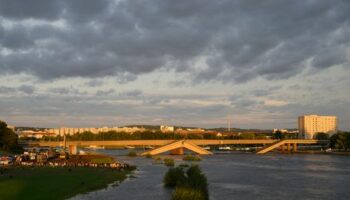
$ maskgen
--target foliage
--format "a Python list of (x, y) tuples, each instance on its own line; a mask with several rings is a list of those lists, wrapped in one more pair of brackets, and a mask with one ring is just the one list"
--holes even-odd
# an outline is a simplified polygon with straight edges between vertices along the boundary
[(172, 194), (172, 200), (203, 200), (207, 199), (201, 191), (190, 188), (177, 187), (173, 193)]
[(1, 121), (0, 122), (0, 150), (3, 150), (9, 152), (20, 152), (21, 150), (21, 148), (17, 145), (18, 143), (18, 137), (11, 129), (7, 128), (7, 124), (5, 122)]
[[(246, 132), (239, 135), (240, 136), (234, 135), (216, 136), (216, 133), (209, 133), (197, 134), (191, 133), (187, 134), (183, 134), (172, 132), (164, 133), (159, 131), (155, 131), (147, 130), (148, 131), (130, 133), (124, 132), (108, 131), (110, 132), (102, 132), (95, 134), (90, 132), (78, 133), (71, 135), (67, 135), (67, 140), (72, 141), (86, 141), (109, 140), (150, 140), (154, 139), (163, 140), (168, 140), (177, 139), (175, 140), (184, 139), (266, 139), (266, 136), (271, 136), (271, 133), (266, 133)], [(62, 141), (64, 137), (60, 136), (54, 137), (44, 136), (41, 140), (48, 141)], [(295, 138), (295, 135), (283, 134), (291, 138)]]
[(202, 173), (198, 165), (193, 165), (187, 170), (186, 175), (187, 173), (187, 180), (185, 184), (187, 187), (202, 191), (204, 195), (204, 196), (208, 197), (208, 185), (206, 176)]
[(205, 176), (197, 165), (191, 165), (187, 170), (185, 174), (182, 167), (170, 168), (165, 175), (163, 182), (165, 187), (177, 187), (172, 196), (172, 199), (202, 199), (206, 200), (209, 199), (208, 185), (206, 176)]
[(335, 134), (330, 137), (330, 147), (334, 149), (347, 150), (349, 150), (350, 148), (350, 132), (340, 132), (336, 134)]
[(276, 139), (284, 139), (284, 136), (282, 132), (281, 131), (277, 131), (273, 134), (273, 138)]
[(163, 181), (165, 187), (176, 187), (177, 185), (181, 185), (185, 181), (185, 177), (184, 173), (183, 168), (177, 167), (175, 168), (170, 168), (165, 175)]
[(319, 132), (318, 134), (317, 132), (315, 139), (320, 140), (329, 140), (329, 135), (325, 133), (321, 132)]
[(164, 160), (164, 164), (169, 167), (173, 167), (175, 164), (174, 159), (170, 158), (165, 158)]
[(137, 155), (138, 154), (134, 151), (132, 150), (128, 152), (127, 155), (127, 156), (132, 157), (136, 157)]
[(201, 158), (200, 157), (195, 155), (192, 155), (188, 154), (190, 155), (185, 155), (183, 158), (184, 161), (201, 161)]
[(239, 137), (239, 139), (254, 139), (255, 138), (255, 134), (253, 133), (242, 133)]

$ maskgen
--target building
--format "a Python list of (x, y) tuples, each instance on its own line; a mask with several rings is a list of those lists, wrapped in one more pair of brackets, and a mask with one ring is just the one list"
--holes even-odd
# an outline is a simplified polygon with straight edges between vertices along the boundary
[(335, 134), (337, 131), (337, 117), (335, 116), (326, 116), (310, 115), (307, 115), (303, 116), (299, 116), (298, 120), (299, 134), (299, 138), (308, 139), (315, 139), (317, 133), (326, 133), (330, 135)]
[(19, 138), (32, 138), (41, 139), (45, 136), (51, 137), (55, 136), (55, 134), (50, 132), (44, 131), (37, 131), (29, 130), (25, 130), (24, 132), (23, 130), (19, 136)]
[(77, 133), (92, 132), (90, 133), (97, 134), (101, 132), (107, 132), (112, 131), (119, 132), (123, 132), (132, 134), (136, 132), (142, 132), (146, 131), (146, 129), (142, 127), (113, 127), (109, 127), (93, 128), (95, 127), (89, 128), (74, 128), (60, 127), (62, 128), (48, 129), (45, 131), (52, 133), (57, 136), (58, 135), (62, 136), (65, 135), (73, 135)]
[(161, 132), (174, 132), (175, 128), (174, 126), (169, 126), (161, 125), (160, 128)]

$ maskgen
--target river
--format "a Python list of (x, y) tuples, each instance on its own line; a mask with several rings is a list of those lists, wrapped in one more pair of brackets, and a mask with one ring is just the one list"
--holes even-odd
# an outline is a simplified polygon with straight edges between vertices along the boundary
[[(335, 156), (315, 154), (275, 154), (257, 155), (250, 153), (233, 153), (231, 154), (221, 154), (203, 157), (202, 161), (198, 163), (208, 178), (210, 198), (212, 200), (243, 200), (260, 199), (264, 200), (283, 199), (291, 200), (298, 199), (309, 199), (350, 200), (350, 157), (346, 156)], [(134, 174), (135, 178), (130, 178), (117, 187), (112, 187), (94, 192), (77, 196), (73, 198), (74, 200), (97, 199), (102, 199), (106, 200), (113, 199), (144, 200), (166, 200), (170, 199), (172, 190), (164, 188), (162, 184), (162, 179), (167, 169), (164, 165), (155, 164), (153, 159), (141, 158), (140, 157), (134, 158), (125, 157), (125, 151), (117, 150), (101, 150), (98, 152), (115, 156), (117, 159), (137, 166), (138, 170)], [(180, 157), (174, 157), (177, 164), (183, 162)]]

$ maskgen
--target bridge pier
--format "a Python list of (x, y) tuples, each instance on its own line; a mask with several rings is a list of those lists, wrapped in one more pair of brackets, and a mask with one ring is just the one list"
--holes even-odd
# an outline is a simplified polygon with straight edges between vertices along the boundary
[(77, 146), (75, 145), (69, 145), (69, 154), (72, 155), (76, 155), (77, 153)]
[(183, 155), (184, 154), (184, 150), (181, 146), (181, 148), (179, 148), (171, 150), (171, 155)]
[(282, 144), (281, 147), (282, 152), (286, 151), (285, 150), (285, 144)]
[(291, 150), (291, 144), (289, 143), (287, 143), (287, 149), (289, 153)]
[(297, 152), (297, 143), (293, 143), (293, 152)]

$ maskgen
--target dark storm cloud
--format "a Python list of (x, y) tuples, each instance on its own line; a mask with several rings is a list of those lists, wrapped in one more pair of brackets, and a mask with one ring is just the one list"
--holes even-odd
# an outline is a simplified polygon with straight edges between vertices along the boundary
[(60, 14), (63, 10), (62, 4), (58, 1), (36, 0), (27, 0), (24, 2), (20, 0), (1, 0), (0, 3), (0, 12), (2, 16), (6, 18), (17, 19), (25, 19), (29, 18), (46, 19), (50, 20), (58, 18)]
[[(247, 0), (235, 1), (222, 0), (216, 1), (184, 1), (153, 0), (117, 1), (108, 0), (100, 1), (87, 0), (71, 1), (30, 1), (0, 0), (0, 20), (14, 22), (11, 28), (0, 24), (0, 45), (8, 49), (9, 53), (0, 53), (0, 69), (5, 72), (14, 74), (22, 72), (35, 75), (41, 79), (54, 79), (64, 77), (96, 77), (115, 76), (118, 83), (125, 83), (136, 79), (137, 75), (151, 72), (163, 68), (189, 73), (195, 82), (199, 82), (211, 80), (244, 82), (260, 76), (270, 79), (288, 78), (299, 73), (310, 63), (312, 68), (323, 69), (336, 65), (344, 65), (349, 63), (348, 51), (350, 44), (350, 3), (346, 1), (309, 0), (297, 1), (278, 0), (258, 1)], [(208, 67), (200, 68), (193, 68), (193, 64), (201, 57)], [(39, 20), (39, 24), (29, 25), (24, 19)], [(60, 21), (64, 23), (63, 28), (49, 23), (53, 21)], [(40, 25), (40, 20), (48, 23)]]

